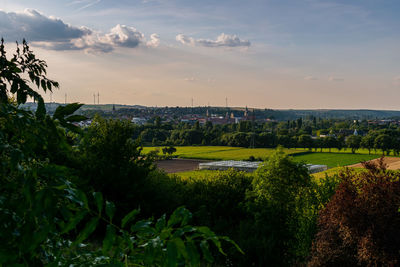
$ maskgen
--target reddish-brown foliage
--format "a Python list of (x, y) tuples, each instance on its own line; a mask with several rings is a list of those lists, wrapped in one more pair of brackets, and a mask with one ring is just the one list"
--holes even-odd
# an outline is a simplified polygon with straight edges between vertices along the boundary
[(314, 242), (309, 266), (396, 266), (400, 265), (400, 172), (387, 171), (382, 158), (378, 164), (370, 163), (364, 163), (367, 172), (357, 173), (348, 169), (340, 174), (342, 181), (331, 200), (320, 214), (318, 224), (318, 232)]

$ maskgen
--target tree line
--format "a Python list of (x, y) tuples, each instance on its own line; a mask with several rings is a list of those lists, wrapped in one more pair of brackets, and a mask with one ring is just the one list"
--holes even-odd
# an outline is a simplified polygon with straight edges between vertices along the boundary
[(153, 121), (142, 126), (136, 126), (134, 136), (141, 139), (144, 144), (157, 146), (168, 145), (222, 145), (240, 147), (249, 147), (274, 148), (281, 146), (288, 148), (302, 148), (317, 151), (336, 149), (339, 151), (350, 149), (352, 153), (356, 153), (358, 149), (363, 148), (368, 150), (369, 152), (399, 155), (400, 149), (400, 129), (395, 126), (378, 127), (374, 126), (370, 126), (366, 123), (356, 123), (347, 121), (333, 120), (323, 120), (319, 124), (315, 118), (304, 122), (301, 118), (295, 121), (267, 123), (262, 124), (249, 121), (242, 121), (237, 124), (214, 125), (210, 122), (206, 122), (203, 126), (198, 122), (192, 125), (188, 123), (173, 124), (167, 123), (162, 123), (160, 117), (156, 117)]

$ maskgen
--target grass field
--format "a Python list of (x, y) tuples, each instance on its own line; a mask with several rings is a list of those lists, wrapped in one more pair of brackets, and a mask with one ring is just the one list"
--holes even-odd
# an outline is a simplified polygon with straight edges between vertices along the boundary
[[(339, 150), (335, 148), (332, 148), (330, 152), (333, 153), (342, 153), (351, 154), (351, 149), (349, 148)], [(369, 154), (368, 149), (361, 148), (361, 149), (356, 150), (356, 154)], [(376, 150), (371, 149), (370, 154), (372, 155), (376, 155), (381, 156), (383, 151), (379, 150), (374, 151)], [(329, 152), (329, 150), (328, 148), (324, 148), (323, 147), (322, 152)], [(312, 149), (312, 152), (321, 152), (321, 149), (317, 149), (317, 150)], [(294, 150), (304, 151), (304, 149), (302, 148), (295, 148)], [(393, 155), (393, 153), (390, 154)], [(308, 149), (307, 151), (309, 151)]]
[[(248, 148), (217, 146), (176, 146), (177, 152), (173, 154), (179, 158), (201, 159), (208, 160), (246, 160), (251, 156), (258, 158), (266, 159), (276, 149), (258, 148), (252, 149)], [(376, 158), (380, 156), (374, 154), (368, 155), (368, 151), (361, 151), (361, 154), (343, 153), (314, 152), (304, 153), (306, 151), (298, 149), (284, 149), (285, 152), (293, 155), (295, 160), (311, 164), (319, 164), (326, 165), (330, 168), (349, 165)], [(144, 147), (143, 152), (147, 153), (150, 151), (158, 149), (161, 151), (162, 147)]]
[[(179, 158), (201, 159), (208, 160), (247, 160), (250, 156), (254, 156), (256, 158), (266, 159), (269, 155), (275, 151), (275, 149), (263, 148), (253, 148), (255, 149), (236, 147), (214, 146), (176, 146), (177, 151), (173, 155)], [(302, 150), (288, 149), (284, 149), (284, 152), (291, 154), (305, 152)], [(147, 153), (153, 150), (159, 149), (161, 151), (162, 147), (144, 147), (143, 152)]]
[(376, 155), (361, 154), (341, 153), (328, 153), (312, 152), (314, 153), (303, 154), (293, 157), (295, 161), (300, 161), (311, 164), (317, 164), (326, 165), (330, 168), (349, 165), (377, 158), (380, 156)]

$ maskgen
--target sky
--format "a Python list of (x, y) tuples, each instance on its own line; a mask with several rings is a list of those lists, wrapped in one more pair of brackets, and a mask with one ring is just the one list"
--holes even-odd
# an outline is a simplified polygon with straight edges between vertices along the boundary
[[(100, 103), (158, 106), (190, 106), (192, 99), (195, 106), (225, 106), (227, 97), (229, 106), (283, 109), (385, 109), (400, 110), (400, 1), (396, 0), (222, 0), (217, 1), (167, 0), (0, 0), (0, 34), (6, 42), (11, 55), (16, 40), (26, 39), (37, 56), (48, 63), (48, 77), (58, 81), (61, 87), (52, 94), (53, 101), (64, 102), (65, 93), (69, 102), (93, 103), (93, 94), (100, 95)], [(45, 100), (50, 101), (50, 94), (45, 94)]]

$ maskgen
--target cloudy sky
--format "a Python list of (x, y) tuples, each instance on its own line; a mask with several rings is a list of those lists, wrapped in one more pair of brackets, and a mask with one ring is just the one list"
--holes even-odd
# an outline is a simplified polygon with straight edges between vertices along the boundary
[(53, 99), (62, 103), (66, 92), (69, 100), (93, 104), (93, 93), (100, 92), (100, 103), (139, 104), (153, 106), (189, 106), (193, 96), (195, 105), (208, 105), (223, 106), (227, 97), (229, 106), (246, 106), (264, 108), (339, 108), (400, 109), (400, 0), (228, 0), (211, 1), (171, 0), (19, 0), (0, 0), (0, 35), (4, 37), (11, 52), (15, 40), (27, 39), (36, 54), (49, 64), (49, 77), (60, 82), (61, 88), (53, 93)]

